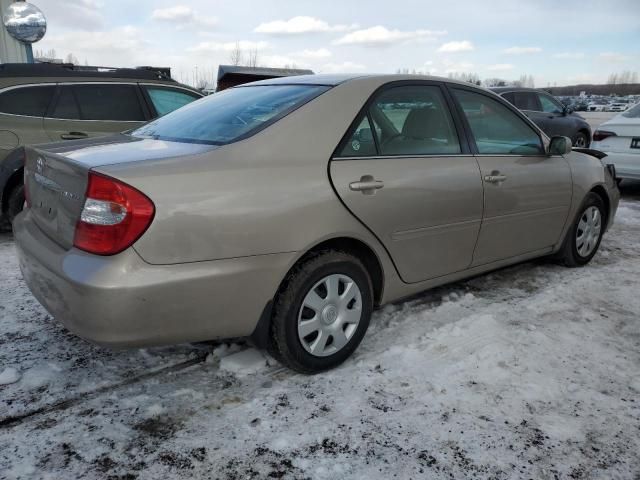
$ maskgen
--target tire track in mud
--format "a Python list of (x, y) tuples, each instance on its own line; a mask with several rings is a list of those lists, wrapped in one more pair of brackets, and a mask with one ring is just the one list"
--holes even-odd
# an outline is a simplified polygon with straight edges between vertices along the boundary
[(163, 374), (177, 372), (202, 363), (206, 360), (206, 355), (202, 355), (193, 359), (157, 369), (125, 380), (120, 382), (104, 386), (92, 391), (88, 391), (69, 398), (64, 399), (18, 415), (6, 417), (0, 420), (0, 428), (5, 428), (15, 426), (33, 418), (48, 414), (53, 412), (66, 410), (82, 402), (91, 400), (102, 394), (112, 392)]

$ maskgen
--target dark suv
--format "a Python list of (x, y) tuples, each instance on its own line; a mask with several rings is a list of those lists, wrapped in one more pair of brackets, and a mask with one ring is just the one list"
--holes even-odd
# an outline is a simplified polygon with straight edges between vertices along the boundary
[(534, 89), (507, 87), (500, 87), (490, 89), (503, 97), (523, 112), (541, 129), (550, 137), (557, 136), (565, 136), (571, 138), (574, 147), (589, 147), (591, 140), (591, 129), (585, 119), (561, 103), (551, 95), (543, 91)]
[(8, 153), (22, 145), (38, 144), (103, 136), (137, 127), (150, 120), (170, 112), (203, 96), (200, 92), (171, 79), (167, 69), (149, 67), (129, 68), (112, 68), (76, 66), (65, 64), (1, 64), (0, 70), (0, 224), (12, 221), (24, 204), (23, 179), (23, 160), (19, 150), (12, 154)]

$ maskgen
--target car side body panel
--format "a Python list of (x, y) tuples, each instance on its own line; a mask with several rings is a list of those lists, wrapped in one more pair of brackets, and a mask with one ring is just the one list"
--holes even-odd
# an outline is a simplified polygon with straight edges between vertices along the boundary
[[(69, 148), (50, 147), (53, 152), (118, 179), (144, 192), (156, 205), (156, 217), (147, 231), (132, 247), (113, 257), (91, 256), (72, 247), (66, 250), (48, 238), (36, 224), (29, 209), (16, 219), (16, 236), (24, 277), (43, 304), (73, 330), (92, 341), (113, 345), (130, 345), (172, 343), (251, 334), (295, 262), (324, 241), (339, 238), (355, 239), (372, 249), (380, 264), (384, 283), (379, 304), (394, 301), (432, 287), (556, 251), (588, 190), (602, 187), (615, 213), (617, 189), (598, 158), (574, 152), (562, 159), (571, 171), (570, 201), (553, 184), (550, 191), (528, 185), (528, 205), (543, 205), (534, 201), (550, 194), (565, 206), (570, 202), (564, 225), (554, 225), (556, 244), (454, 272), (444, 271), (430, 279), (408, 283), (398, 273), (392, 252), (364, 218), (358, 218), (345, 206), (332, 187), (330, 172), (332, 154), (369, 96), (379, 87), (402, 76), (358, 77), (339, 84), (262, 131), (236, 143), (216, 147), (151, 140), (106, 139), (81, 141)], [(445, 212), (454, 205), (440, 205), (442, 197), (431, 191), (423, 197)], [(477, 211), (469, 219), (477, 223)]]

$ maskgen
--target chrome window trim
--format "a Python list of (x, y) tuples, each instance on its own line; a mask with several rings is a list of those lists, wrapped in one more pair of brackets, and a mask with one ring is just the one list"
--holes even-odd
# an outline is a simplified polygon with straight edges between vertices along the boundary
[(337, 156), (331, 157), (331, 161), (363, 160), (373, 160), (396, 159), (432, 158), (457, 157), (494, 157), (517, 158), (540, 158), (544, 159), (549, 158), (565, 158), (561, 155), (549, 155), (543, 154), (531, 155), (509, 154), (422, 154), (418, 155), (395, 155), (357, 156), (345, 157)]

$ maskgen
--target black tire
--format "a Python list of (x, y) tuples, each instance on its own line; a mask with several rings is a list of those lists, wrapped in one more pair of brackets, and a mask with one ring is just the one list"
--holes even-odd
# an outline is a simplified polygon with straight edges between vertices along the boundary
[(574, 147), (588, 148), (590, 143), (588, 136), (583, 132), (578, 132), (572, 141)]
[[(585, 198), (571, 227), (568, 232), (558, 257), (565, 266), (572, 267), (579, 267), (589, 263), (598, 250), (603, 235), (605, 230), (607, 219), (607, 213), (602, 198), (591, 191)], [(601, 224), (599, 236), (593, 249), (589, 254), (584, 256), (579, 253), (576, 241), (580, 222), (587, 210), (592, 207), (596, 207), (599, 211), (601, 220)]]
[[(366, 333), (373, 310), (373, 292), (371, 280), (365, 267), (357, 257), (343, 251), (325, 250), (312, 255), (299, 264), (289, 273), (275, 299), (270, 331), (269, 352), (277, 359), (290, 368), (301, 373), (311, 374), (334, 368), (346, 360), (355, 350)], [(308, 352), (303, 346), (298, 336), (298, 315), (305, 297), (315, 285), (327, 276), (334, 274), (346, 275), (355, 282), (361, 292), (362, 304), (361, 316), (356, 328), (344, 347), (329, 356), (315, 356)]]
[(14, 186), (8, 196), (6, 215), (7, 220), (12, 224), (16, 216), (23, 210), (25, 200), (24, 189), (24, 184), (20, 184)]

